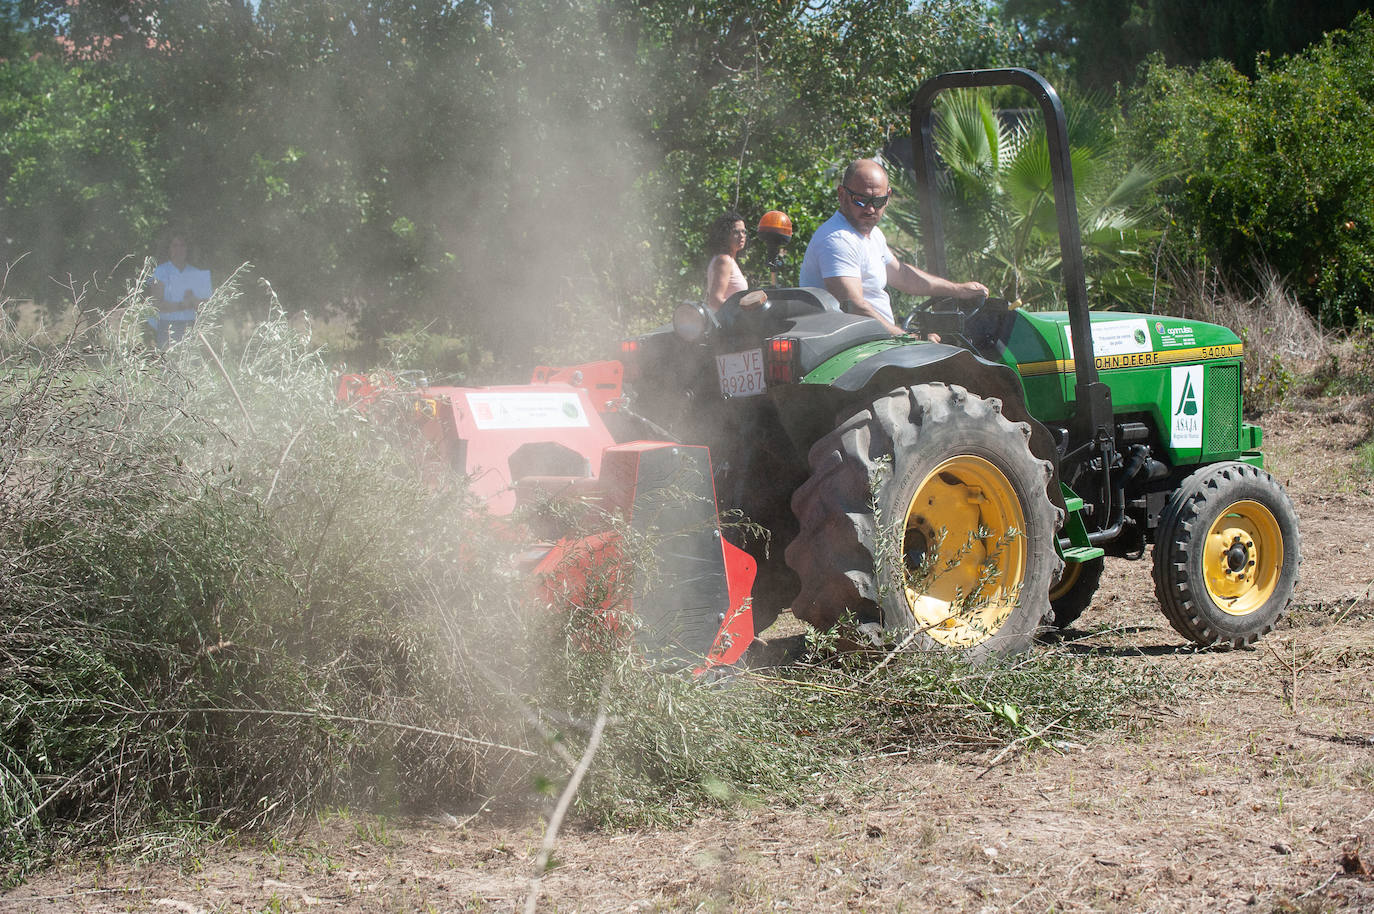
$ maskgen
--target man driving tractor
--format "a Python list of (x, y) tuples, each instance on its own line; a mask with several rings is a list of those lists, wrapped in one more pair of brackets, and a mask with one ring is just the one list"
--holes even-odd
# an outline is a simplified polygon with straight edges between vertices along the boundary
[(824, 288), (853, 313), (878, 319), (894, 336), (907, 332), (895, 323), (887, 286), (912, 295), (970, 299), (986, 297), (989, 289), (977, 281), (955, 283), (901, 262), (892, 253), (878, 224), (891, 195), (889, 178), (882, 164), (872, 159), (858, 159), (848, 166), (837, 188), (838, 210), (815, 232), (807, 246), (801, 267), (799, 286)]

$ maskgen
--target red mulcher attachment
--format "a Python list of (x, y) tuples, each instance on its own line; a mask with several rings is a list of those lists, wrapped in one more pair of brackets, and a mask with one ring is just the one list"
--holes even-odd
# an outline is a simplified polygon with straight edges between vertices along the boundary
[[(601, 362), (564, 368), (538, 367), (531, 385), (477, 388), (419, 385), (402, 393), (412, 404), (419, 431), (450, 469), (468, 475), (472, 491), (484, 499), (491, 515), (509, 515), (519, 506), (567, 496), (621, 520), (607, 529), (532, 547), (545, 550), (533, 563), (532, 572), (540, 593), (553, 604), (596, 598), (609, 623), (630, 610), (639, 618), (635, 637), (652, 660), (677, 664), (696, 664), (697, 672), (738, 661), (754, 638), (749, 596), (757, 569), (753, 559), (721, 536), (708, 448), (649, 440), (617, 445), (600, 417), (621, 397), (622, 364)], [(339, 381), (338, 398), (366, 411), (387, 391), (401, 391), (392, 379), (346, 375)], [(655, 562), (633, 561), (620, 530), (626, 529), (653, 548)], [(621, 574), (625, 567), (640, 569), (629, 581)]]
[[(628, 604), (640, 621), (637, 637), (650, 657), (670, 663), (699, 662), (698, 671), (739, 660), (755, 635), (749, 597), (756, 571), (754, 559), (722, 538), (718, 521), (709, 454), (705, 447), (643, 441), (608, 447), (603, 454), (601, 475), (592, 486), (570, 486), (578, 495), (594, 495), (602, 509), (626, 521), (636, 540), (653, 547), (655, 561), (647, 563), (625, 553), (626, 545), (615, 531), (559, 541), (533, 568), (549, 601), (560, 602), (566, 589), (585, 592), (588, 575), (597, 575), (604, 587), (622, 562), (638, 569), (649, 564), (644, 580), (633, 581), (628, 602), (610, 597), (608, 603)], [(549, 480), (538, 480), (541, 489), (549, 490)]]

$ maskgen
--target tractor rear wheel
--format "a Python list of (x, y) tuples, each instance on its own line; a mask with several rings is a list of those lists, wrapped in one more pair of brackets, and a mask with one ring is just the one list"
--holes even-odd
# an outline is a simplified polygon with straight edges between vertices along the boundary
[(1156, 593), (1164, 613), (1176, 631), (1199, 645), (1226, 649), (1250, 645), (1273, 628), (1286, 609), (1295, 588), (1300, 560), (1300, 541), (1295, 511), (1282, 486), (1263, 470), (1237, 461), (1205, 466), (1184, 481), (1165, 508), (1152, 555)]
[(1028, 444), (1030, 428), (1002, 416), (1000, 401), (981, 398), (960, 387), (934, 383), (894, 390), (873, 400), (812, 446), (809, 456), (812, 474), (791, 500), (801, 530), (786, 550), (786, 560), (802, 581), (792, 612), (804, 621), (825, 629), (850, 611), (859, 622), (880, 622), (886, 630), (913, 631), (911, 643), (920, 648), (960, 650), (971, 660), (1025, 650), (1050, 611), (1048, 593), (1060, 563), (1052, 544), (1059, 518), (1047, 492), (1051, 466), (1033, 455)]
[(1104, 559), (1100, 557), (1086, 562), (1066, 562), (1056, 583), (1050, 590), (1049, 596), (1052, 612), (1052, 622), (1057, 628), (1065, 629), (1078, 619), (1091, 603), (1100, 582), (1104, 569)]

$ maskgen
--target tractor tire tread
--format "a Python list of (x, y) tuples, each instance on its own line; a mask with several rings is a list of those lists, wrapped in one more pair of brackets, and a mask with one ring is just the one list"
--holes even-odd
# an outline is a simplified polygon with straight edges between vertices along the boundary
[[(1288, 602), (1298, 581), (1301, 553), (1294, 509), (1282, 487), (1267, 471), (1246, 463), (1229, 462), (1204, 466), (1182, 482), (1160, 517), (1159, 536), (1153, 551), (1153, 574), (1157, 599), (1166, 619), (1174, 630), (1200, 647), (1227, 650), (1248, 647), (1273, 630), (1286, 614)], [(1271, 496), (1281, 531), (1286, 521), (1295, 535), (1284, 539), (1284, 560), (1292, 569), (1287, 581), (1281, 580), (1281, 606), (1250, 614), (1258, 617), (1255, 624), (1224, 633), (1208, 617), (1205, 586), (1191, 580), (1188, 572), (1191, 552), (1203, 546), (1193, 532), (1200, 521), (1235, 489)]]
[[(1030, 427), (1004, 417), (999, 400), (982, 398), (957, 385), (927, 383), (889, 391), (841, 419), (836, 428), (816, 442), (808, 454), (812, 474), (797, 490), (791, 502), (801, 530), (786, 550), (786, 560), (801, 578), (801, 590), (793, 604), (794, 616), (819, 628), (829, 628), (849, 611), (859, 623), (882, 621), (885, 627), (901, 627), (883, 616), (874, 550), (882, 520), (874, 511), (878, 480), (898, 475), (905, 453), (918, 448), (923, 428), (942, 423), (967, 423), (990, 426), (1002, 444), (1002, 459), (1014, 464), (1021, 478), (1034, 478), (1042, 490), (1052, 477), (1052, 466), (1032, 454), (1028, 446)], [(1048, 598), (1048, 580), (1058, 573), (1053, 549), (1031, 537), (1031, 552), (1047, 547), (1053, 557), (1041, 590), (1021, 597), (1035, 607), (1031, 628), (1010, 650), (1028, 646), (1036, 626), (1053, 618)], [(1046, 495), (1028, 507), (1027, 525), (1050, 537), (1062, 522), (1063, 514)]]

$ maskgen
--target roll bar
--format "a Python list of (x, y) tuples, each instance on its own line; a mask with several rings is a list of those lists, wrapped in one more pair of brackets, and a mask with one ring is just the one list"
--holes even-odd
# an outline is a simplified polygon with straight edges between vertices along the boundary
[(1066, 117), (1058, 93), (1041, 75), (1022, 67), (947, 72), (926, 80), (918, 89), (911, 108), (912, 139), (923, 231), (923, 247), (928, 267), (939, 276), (947, 273), (945, 244), (937, 176), (939, 168), (934, 140), (933, 102), (940, 93), (954, 89), (1012, 86), (1027, 90), (1038, 102), (1045, 120), (1061, 251), (1061, 261), (1074, 355), (1077, 411), (1072, 445), (1114, 437), (1109, 387), (1100, 382), (1095, 362)]

